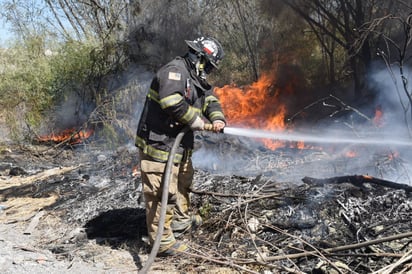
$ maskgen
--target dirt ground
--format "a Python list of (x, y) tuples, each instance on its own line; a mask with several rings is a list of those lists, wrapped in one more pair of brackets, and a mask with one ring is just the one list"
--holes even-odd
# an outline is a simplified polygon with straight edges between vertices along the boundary
[[(120, 248), (115, 250), (109, 246), (99, 245), (96, 240), (87, 240), (84, 228), (68, 224), (61, 219), (55, 212), (44, 209), (54, 199), (27, 198), (23, 199), (9, 200), (1, 203), (3, 209), (0, 213), (0, 273), (133, 273), (137, 272), (137, 267), (130, 252)], [(60, 246), (72, 246), (70, 251), (58, 251)], [(38, 217), (39, 222), (33, 230), (29, 228)], [(74, 247), (77, 243), (78, 248)]]
[[(46, 155), (37, 159), (35, 151), (46, 151), (47, 148), (21, 148), (15, 147), (4, 149), (1, 154), (0, 198), (0, 273), (136, 273), (141, 263), (137, 262), (129, 249), (101, 244), (100, 238), (88, 239), (83, 224), (78, 221), (71, 221), (67, 219), (65, 204), (63, 200), (70, 201), (68, 191), (55, 188), (51, 191), (38, 192), (42, 182), (56, 184), (57, 185), (67, 178), (74, 184), (78, 184), (79, 180), (74, 180), (72, 176), (80, 177), (80, 184), (84, 178), (78, 176), (79, 165), (89, 165), (89, 160), (78, 158), (77, 165), (63, 166), (70, 162), (76, 162), (71, 151), (59, 151), (58, 161)], [(139, 260), (143, 261), (147, 260), (147, 251), (139, 255)], [(82, 208), (77, 209), (73, 208), (70, 212), (88, 211)], [(64, 207), (59, 209), (54, 208), (58, 203)], [(74, 199), (72, 206), (81, 203)], [(56, 161), (62, 166), (54, 166)], [(15, 172), (14, 176), (10, 175), (11, 171)], [(96, 214), (94, 210), (89, 214)], [(91, 176), (85, 173), (84, 177)], [(78, 191), (72, 188), (71, 192)], [(100, 178), (104, 180), (105, 174)], [(18, 174), (19, 169), (23, 174)]]
[[(71, 259), (62, 259), (59, 255), (53, 254), (50, 250), (41, 248), (38, 244), (47, 241), (51, 241), (55, 232), (36, 230), (33, 234), (27, 235), (24, 233), (26, 222), (19, 222), (10, 224), (0, 224), (0, 271), (3, 273), (132, 273), (137, 272), (137, 268), (130, 253), (124, 250), (114, 250), (108, 247), (101, 246), (91, 243), (76, 252), (79, 256)], [(88, 260), (80, 259), (83, 254), (84, 258), (87, 252)]]
[[(122, 148), (114, 152), (108, 153), (97, 149), (92, 151), (51, 149), (47, 146), (3, 147), (0, 157), (0, 273), (137, 273), (147, 260), (150, 250), (145, 242), (145, 230), (144, 211), (140, 197), (139, 184), (140, 178), (136, 171), (136, 154), (133, 148)], [(149, 273), (181, 273), (179, 265), (185, 262), (182, 258), (156, 258)], [(200, 270), (193, 266), (193, 273), (234, 273), (228, 268), (216, 266), (213, 270), (203, 269), (200, 265)]]
[[(0, 272), (5, 274), (28, 273), (137, 273), (147, 259), (149, 250), (145, 249), (141, 252), (141, 246), (133, 250), (133, 245), (141, 245), (135, 241), (128, 243), (123, 241), (121, 246), (106, 244), (102, 244), (102, 239), (88, 239), (83, 227), (78, 227), (68, 224), (52, 211), (42, 209), (49, 201), (40, 201), (36, 198), (13, 202), (1, 203), (3, 209), (0, 213)], [(178, 265), (183, 262), (185, 258), (157, 258), (153, 264), (149, 273), (181, 273)], [(190, 273), (239, 273), (229, 268), (216, 266), (208, 269), (196, 268)], [(41, 223), (37, 225), (35, 229), (30, 230), (31, 223), (40, 216)]]

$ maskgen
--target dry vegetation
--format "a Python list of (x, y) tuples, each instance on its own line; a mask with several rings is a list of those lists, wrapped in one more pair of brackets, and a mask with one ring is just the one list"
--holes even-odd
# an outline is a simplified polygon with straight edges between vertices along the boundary
[[(262, 273), (309, 273), (377, 273), (406, 272), (411, 270), (411, 239), (410, 223), (412, 208), (410, 187), (394, 183), (390, 188), (359, 177), (348, 176), (345, 180), (327, 180), (283, 181), (275, 180), (277, 172), (250, 176), (224, 175), (198, 170), (195, 177), (193, 208), (204, 216), (205, 224), (184, 237), (191, 248), (188, 253), (177, 257), (157, 259), (151, 268), (152, 272), (171, 273)], [(140, 193), (141, 188), (139, 175), (135, 170), (137, 159), (133, 148), (123, 147), (111, 152), (101, 150), (90, 145), (73, 150), (55, 149), (39, 146), (10, 149), (2, 152), (0, 190), (2, 210), (0, 214), (3, 246), (0, 251), (9, 261), (2, 264), (17, 272), (23, 273), (30, 263), (36, 269), (53, 270), (53, 265), (60, 265), (62, 272), (72, 273), (81, 268), (100, 273), (135, 272), (145, 263), (149, 250), (144, 240), (146, 234), (144, 211)], [(276, 153), (259, 150), (249, 152), (249, 156), (281, 157)], [(289, 168), (302, 169), (302, 162), (298, 160), (296, 168), (289, 158)], [(26, 259), (12, 259), (11, 254)], [(29, 254), (43, 254), (32, 258)], [(319, 168), (325, 162), (320, 159)], [(76, 158), (77, 166), (71, 165)], [(249, 168), (245, 161), (244, 171)], [(308, 163), (312, 169), (314, 163)]]

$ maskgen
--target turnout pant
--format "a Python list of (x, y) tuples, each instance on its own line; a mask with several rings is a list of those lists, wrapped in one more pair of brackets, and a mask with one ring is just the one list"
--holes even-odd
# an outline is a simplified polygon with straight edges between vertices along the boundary
[[(185, 157), (179, 165), (175, 164), (172, 168), (172, 173), (170, 177), (168, 200), (164, 229), (160, 245), (159, 252), (163, 252), (172, 246), (176, 241), (173, 234), (172, 223), (173, 221), (173, 229), (182, 230), (191, 225), (191, 218), (189, 214), (190, 202), (189, 192), (193, 181), (194, 172), (191, 159), (190, 157)], [(146, 208), (146, 220), (149, 239), (151, 244), (154, 243), (159, 225), (163, 187), (163, 180), (166, 164), (154, 161), (141, 152), (140, 153), (141, 175), (142, 176), (143, 190)]]

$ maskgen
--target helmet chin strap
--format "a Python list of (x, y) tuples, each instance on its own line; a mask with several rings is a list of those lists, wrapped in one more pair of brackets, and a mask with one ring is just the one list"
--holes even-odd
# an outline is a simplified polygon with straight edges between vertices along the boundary
[(205, 63), (203, 62), (202, 61), (203, 58), (200, 58), (202, 59), (198, 61), (198, 72), (197, 72), (199, 77), (204, 80), (206, 80), (206, 74), (205, 67)]

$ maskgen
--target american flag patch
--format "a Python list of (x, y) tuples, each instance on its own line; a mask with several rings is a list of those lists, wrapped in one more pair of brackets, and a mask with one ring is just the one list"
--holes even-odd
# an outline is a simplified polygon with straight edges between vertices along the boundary
[(176, 72), (169, 72), (168, 77), (168, 79), (173, 80), (175, 80), (180, 81), (181, 79), (181, 74)]

